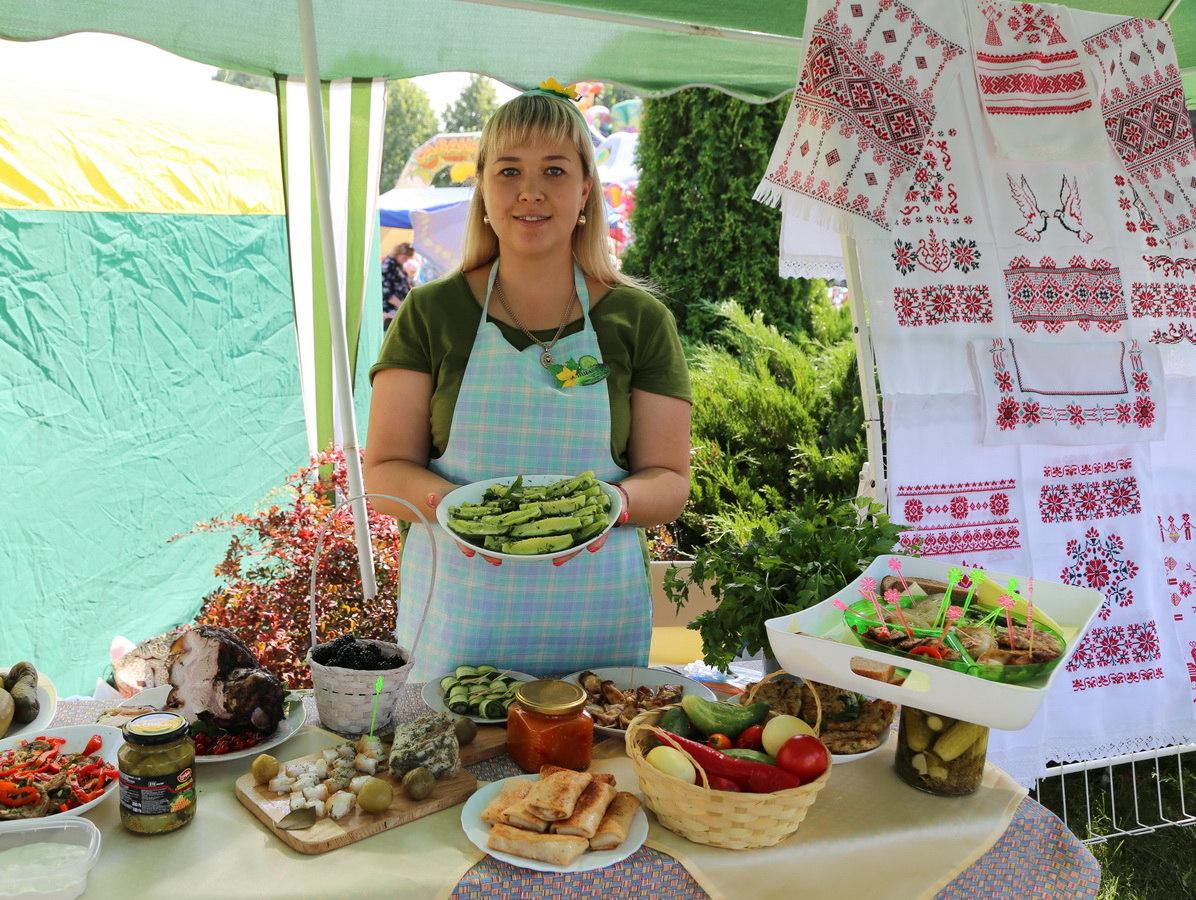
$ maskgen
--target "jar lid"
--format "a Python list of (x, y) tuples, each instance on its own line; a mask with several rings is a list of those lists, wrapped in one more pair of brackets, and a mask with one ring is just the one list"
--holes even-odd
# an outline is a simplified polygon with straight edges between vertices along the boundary
[(148, 746), (168, 743), (186, 736), (189, 730), (188, 720), (181, 714), (170, 712), (153, 712), (138, 716), (126, 723), (123, 728), (125, 740), (134, 744)]
[(516, 700), (523, 706), (530, 711), (548, 715), (560, 715), (577, 711), (584, 707), (587, 699), (584, 690), (578, 685), (572, 683), (554, 680), (538, 680), (521, 684), (516, 692)]

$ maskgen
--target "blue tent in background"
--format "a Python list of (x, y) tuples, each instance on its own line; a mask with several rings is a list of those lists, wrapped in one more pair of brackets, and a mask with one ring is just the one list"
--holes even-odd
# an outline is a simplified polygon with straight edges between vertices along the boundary
[(378, 199), (379, 217), (381, 226), (409, 229), (414, 227), (409, 213), (415, 210), (433, 211), (449, 207), (469, 199), (474, 191), (470, 187), (424, 187), (422, 188), (396, 188), (381, 195)]

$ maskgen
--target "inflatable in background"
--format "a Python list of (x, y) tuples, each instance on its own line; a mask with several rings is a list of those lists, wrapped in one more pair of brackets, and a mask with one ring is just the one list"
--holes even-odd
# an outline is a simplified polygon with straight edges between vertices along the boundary
[(414, 150), (396, 182), (396, 188), (416, 188), (430, 186), (437, 173), (446, 167), (453, 171), (454, 182), (463, 180), (473, 174), (472, 166), (476, 158), (480, 132), (438, 134)]
[(640, 174), (635, 156), (638, 139), (638, 133), (624, 131), (609, 135), (595, 150), (595, 159), (604, 190), (605, 200), (610, 213), (608, 217), (615, 254), (620, 255), (633, 238), (630, 229), (631, 212), (634, 208), (634, 193)]
[(636, 133), (640, 130), (643, 113), (643, 100), (635, 98), (615, 104), (611, 111), (611, 133), (628, 132)]

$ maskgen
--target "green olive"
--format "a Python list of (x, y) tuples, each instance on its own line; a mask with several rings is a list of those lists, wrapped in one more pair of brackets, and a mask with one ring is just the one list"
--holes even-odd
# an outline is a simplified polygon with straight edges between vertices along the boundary
[(280, 768), (278, 760), (269, 754), (261, 754), (254, 759), (251, 769), (251, 773), (255, 781), (260, 784), (267, 783), (279, 774)]
[(388, 782), (376, 777), (371, 777), (362, 784), (357, 795), (357, 805), (364, 811), (368, 813), (382, 812), (388, 809), (394, 799), (394, 791), (392, 785)]
[(459, 746), (465, 746), (469, 744), (476, 738), (478, 731), (476, 723), (467, 717), (462, 716), (457, 719), (454, 724), (454, 728)]
[(435, 788), (435, 778), (429, 770), (423, 767), (418, 767), (406, 773), (402, 780), (402, 786), (408, 797), (413, 800), (422, 800), (429, 796)]

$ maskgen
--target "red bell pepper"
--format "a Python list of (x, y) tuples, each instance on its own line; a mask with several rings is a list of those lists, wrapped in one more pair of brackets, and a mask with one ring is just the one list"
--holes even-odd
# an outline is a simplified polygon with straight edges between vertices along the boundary
[(11, 808), (22, 806), (37, 801), (40, 796), (39, 790), (33, 785), (20, 786), (10, 781), (0, 781), (0, 803)]
[(99, 735), (93, 735), (82, 752), (82, 755), (86, 756), (90, 756), (96, 753), (102, 747), (103, 743), (102, 737)]
[(726, 778), (739, 785), (743, 792), (754, 793), (767, 793), (799, 787), (802, 783), (799, 777), (778, 767), (729, 756), (704, 744), (677, 736), (658, 728), (653, 728), (656, 737), (663, 742), (688, 753), (707, 774)]
[(941, 651), (934, 647), (929, 645), (921, 645), (913, 648), (909, 651), (909, 655), (913, 656), (922, 655), (936, 659), (943, 659), (943, 655)]

